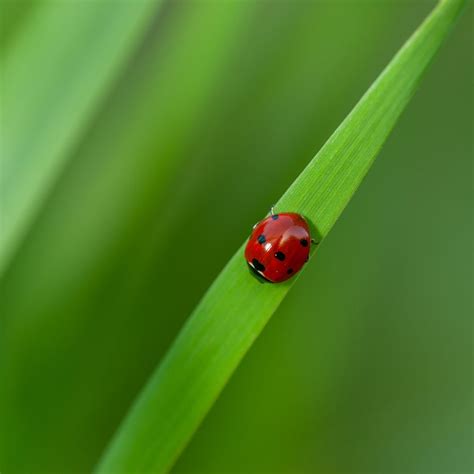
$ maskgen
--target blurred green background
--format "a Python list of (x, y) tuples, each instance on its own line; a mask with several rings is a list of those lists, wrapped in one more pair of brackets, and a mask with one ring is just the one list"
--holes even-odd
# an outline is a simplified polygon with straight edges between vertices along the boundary
[[(76, 126), (75, 140), (61, 151), (61, 166), (51, 176), (2, 276), (0, 343), (0, 472), (89, 473), (129, 407), (202, 295), (259, 218), (292, 182), (432, 7), (432, 1), (169, 1), (149, 11), (152, 16), (135, 48), (131, 48), (119, 72)], [(181, 473), (473, 473), (472, 231), (473, 83), (473, 7), (469, 5), (354, 199), (235, 374), (172, 472)], [(115, 16), (117, 7), (109, 2), (2, 2), (2, 56), (14, 55), (28, 38), (36, 45), (30, 60), (36, 64), (48, 56), (48, 44), (69, 44), (65, 22), (107, 6), (102, 23)], [(85, 48), (70, 50), (68, 65), (45, 63), (44, 69), (32, 69), (26, 85), (3, 82), (2, 95), (18, 106), (30, 90), (40, 91), (66, 66), (71, 77), (82, 73), (83, 62), (105, 30), (91, 27), (85, 36), (77, 39)], [(62, 103), (43, 103), (39, 114), (52, 130), (48, 147), (62, 136), (53, 132), (75, 114), (55, 116)], [(58, 100), (83, 100), (74, 81), (64, 80), (57, 92)], [(33, 179), (46, 171), (32, 150), (24, 159)], [(131, 13), (140, 2), (117, 2)], [(30, 118), (27, 105), (16, 134)], [(14, 110), (7, 107), (2, 115), (6, 124)], [(57, 22), (47, 27), (52, 14)], [(109, 59), (106, 47), (101, 62)]]

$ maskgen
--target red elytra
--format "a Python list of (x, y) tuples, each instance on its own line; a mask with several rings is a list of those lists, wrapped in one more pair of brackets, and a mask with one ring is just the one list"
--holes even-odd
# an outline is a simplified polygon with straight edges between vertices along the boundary
[(282, 282), (290, 278), (300, 270), (309, 257), (311, 238), (308, 224), (302, 216), (296, 213), (277, 213), (269, 216), (255, 226), (245, 249), (245, 259), (253, 271), (268, 281), (273, 283)]

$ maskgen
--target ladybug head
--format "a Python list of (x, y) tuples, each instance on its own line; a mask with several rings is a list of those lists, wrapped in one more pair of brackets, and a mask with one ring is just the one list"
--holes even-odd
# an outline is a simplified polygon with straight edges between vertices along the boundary
[(248, 266), (252, 275), (257, 278), (257, 280), (261, 282), (262, 283), (267, 282), (271, 282), (262, 273), (265, 269), (265, 268), (261, 262), (254, 258), (252, 261), (248, 261)]

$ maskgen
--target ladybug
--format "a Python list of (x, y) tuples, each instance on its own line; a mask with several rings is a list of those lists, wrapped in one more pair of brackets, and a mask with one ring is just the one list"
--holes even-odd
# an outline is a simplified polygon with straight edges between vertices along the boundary
[(310, 243), (315, 243), (311, 238), (308, 224), (301, 214), (293, 213), (274, 213), (272, 207), (271, 215), (255, 225), (245, 249), (245, 258), (251, 270), (266, 281), (273, 283), (283, 282), (296, 274), (309, 259)]

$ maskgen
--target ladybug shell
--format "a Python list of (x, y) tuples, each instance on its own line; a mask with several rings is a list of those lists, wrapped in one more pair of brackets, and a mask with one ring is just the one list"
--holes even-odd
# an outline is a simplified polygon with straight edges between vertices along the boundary
[(282, 213), (269, 216), (255, 226), (245, 249), (245, 258), (252, 270), (270, 282), (281, 282), (287, 280), (300, 270), (309, 257), (311, 239), (308, 224), (302, 216), (296, 213)]

